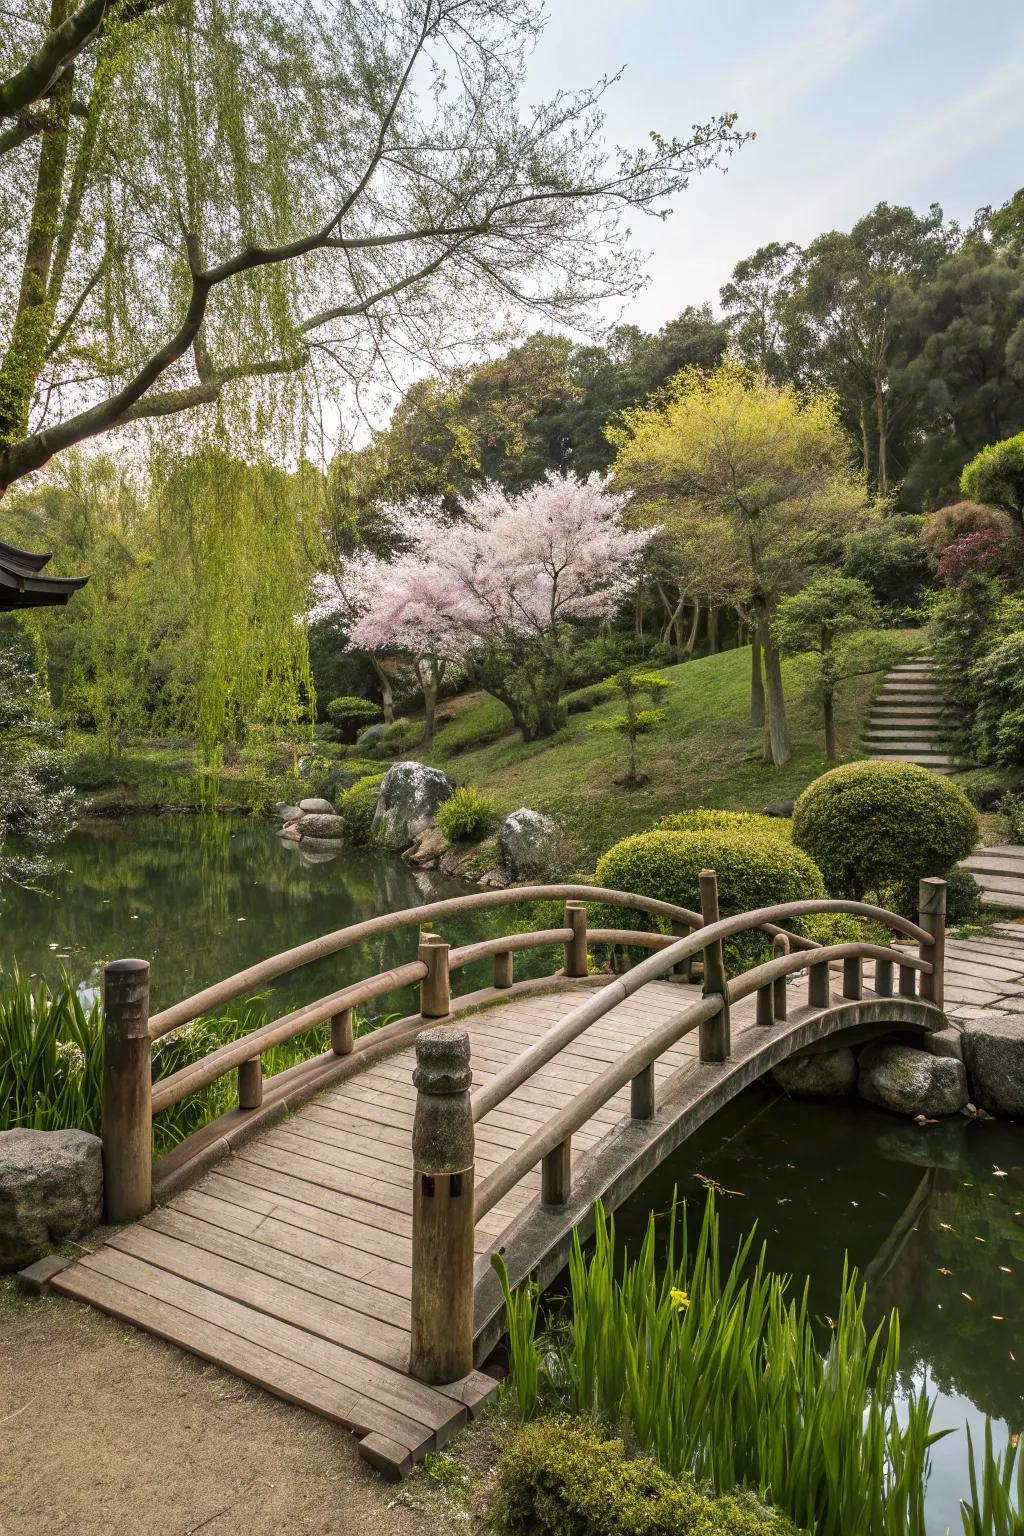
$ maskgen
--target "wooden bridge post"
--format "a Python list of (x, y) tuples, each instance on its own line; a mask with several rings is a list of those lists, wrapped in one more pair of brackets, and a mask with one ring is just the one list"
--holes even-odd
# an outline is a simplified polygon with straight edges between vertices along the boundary
[(331, 1049), (335, 1055), (342, 1056), (352, 1053), (354, 1045), (354, 1035), (352, 1009), (347, 1007), (331, 1017), (330, 1023), (331, 1033)]
[(418, 955), (419, 960), (427, 966), (427, 974), (421, 979), (420, 998), (420, 1012), (423, 1018), (447, 1018), (450, 1012), (449, 946), (439, 935), (432, 933), (421, 934)]
[(893, 993), (893, 959), (877, 959), (875, 963), (874, 991), (878, 997), (891, 997)]
[[(788, 1006), (787, 978), (783, 975), (773, 983), (773, 1015), (775, 1020), (779, 1022), (786, 1022)], [(789, 955), (791, 946), (788, 934), (780, 933), (773, 937), (773, 958), (778, 958)]]
[(808, 968), (808, 1005), (817, 1008), (827, 1008), (830, 1001), (830, 976), (828, 963), (810, 964)]
[(507, 989), (513, 985), (514, 973), (514, 956), (511, 950), (495, 953), (493, 964), (493, 986), (497, 989)]
[(563, 926), (572, 930), (572, 938), (564, 944), (564, 972), (566, 977), (577, 978), (586, 977), (588, 973), (587, 910), (585, 904), (574, 901), (567, 901), (564, 906)]
[[(708, 1062), (720, 1062), (728, 1059), (731, 1048), (731, 1033), (728, 991), (722, 942), (718, 939), (704, 948), (704, 975), (703, 992), (705, 996), (718, 995), (722, 1000), (721, 1010), (711, 1020), (701, 1024), (699, 1032), (699, 1059)], [(716, 872), (712, 870), (703, 870), (699, 877), (702, 916), (704, 927), (719, 922), (719, 904)]]
[(238, 1071), (238, 1104), (240, 1110), (251, 1110), (261, 1107), (263, 1100), (263, 1082), (261, 1057), (257, 1055), (239, 1064)]
[(415, 1040), (416, 1066), (413, 1077), (417, 1092), (412, 1138), (413, 1196), (410, 1373), (429, 1384), (446, 1384), (459, 1379), (473, 1370), (474, 1212), (474, 1130), (469, 1090), (472, 1082), (469, 1032), (449, 1026), (422, 1031)]
[(863, 971), (861, 958), (857, 955), (843, 959), (843, 998), (858, 1001), (863, 998)]
[(149, 1006), (149, 963), (141, 959), (129, 958), (108, 962), (104, 967), (104, 1055), (101, 1127), (104, 1173), (104, 1220), (111, 1224), (134, 1221), (152, 1208), (152, 1053), (148, 1028)]
[[(688, 957), (673, 966), (673, 974), (679, 977), (684, 982), (688, 983), (691, 979), (692, 957)], [(689, 925), (674, 918), (671, 922), (671, 932), (673, 939), (686, 938), (692, 930)]]
[(919, 926), (932, 935), (932, 945), (921, 944), (919, 948), (920, 959), (931, 962), (932, 973), (920, 973), (920, 995), (942, 1009), (944, 1005), (944, 972), (947, 882), (934, 877), (921, 879), (919, 886)]

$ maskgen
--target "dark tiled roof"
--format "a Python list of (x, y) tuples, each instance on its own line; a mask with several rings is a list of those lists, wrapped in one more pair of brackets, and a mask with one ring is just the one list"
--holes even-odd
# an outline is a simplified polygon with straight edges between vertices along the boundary
[(0, 610), (9, 610), (27, 607), (65, 605), (70, 596), (87, 582), (88, 577), (55, 577), (42, 574), (51, 555), (30, 553), (0, 541)]

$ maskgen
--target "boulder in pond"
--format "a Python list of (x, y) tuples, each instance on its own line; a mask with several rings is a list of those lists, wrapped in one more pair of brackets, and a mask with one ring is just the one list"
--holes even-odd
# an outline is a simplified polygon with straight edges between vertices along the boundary
[(815, 1099), (844, 1097), (853, 1092), (857, 1081), (857, 1067), (853, 1052), (847, 1046), (796, 1057), (780, 1063), (774, 1068), (772, 1074), (777, 1085), (792, 1097)]
[(936, 1055), (908, 1046), (883, 1043), (869, 1046), (862, 1052), (859, 1061), (858, 1092), (867, 1101), (902, 1115), (936, 1117), (959, 1113), (968, 1102), (967, 1076), (963, 1064), (953, 1057)]
[(41, 1131), (18, 1129), (0, 1133), (0, 1271), (18, 1270), (38, 1258), (50, 1247), (79, 1236), (96, 1226), (102, 1218), (102, 1154), (100, 1138), (80, 1130)]
[(1024, 1018), (990, 1013), (960, 1021), (963, 1054), (974, 1102), (990, 1114), (1014, 1118), (1024, 1118)]
[(335, 815), (335, 807), (330, 801), (322, 797), (310, 797), (302, 799), (299, 803), (299, 811), (304, 814)]
[(272, 808), (272, 813), (278, 821), (285, 825), (298, 819), (302, 814), (301, 808), (279, 800)]
[(504, 868), (513, 880), (542, 873), (546, 863), (545, 854), (559, 834), (558, 826), (551, 818), (537, 811), (525, 807), (511, 813), (501, 825), (497, 835)]
[(304, 812), (297, 825), (303, 842), (309, 839), (331, 839), (340, 840), (344, 838), (346, 830), (346, 824), (342, 817), (333, 812)]
[(433, 823), (437, 810), (451, 796), (454, 787), (447, 775), (440, 770), (414, 761), (403, 761), (394, 764), (384, 775), (371, 828), (372, 840), (391, 851), (400, 852), (414, 843), (421, 832)]

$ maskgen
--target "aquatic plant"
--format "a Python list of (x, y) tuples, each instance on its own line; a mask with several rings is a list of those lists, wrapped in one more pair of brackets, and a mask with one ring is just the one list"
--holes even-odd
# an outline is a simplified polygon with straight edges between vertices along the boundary
[(939, 1436), (931, 1428), (933, 1405), (925, 1390), (912, 1389), (899, 1414), (899, 1322), (895, 1312), (871, 1334), (865, 1325), (865, 1290), (854, 1271), (844, 1269), (839, 1304), (826, 1349), (808, 1306), (807, 1288), (793, 1296), (788, 1279), (767, 1269), (764, 1246), (755, 1254), (753, 1230), (725, 1265), (713, 1197), (709, 1197), (696, 1246), (673, 1214), (665, 1266), (656, 1265), (653, 1217), (638, 1257), (624, 1260), (616, 1248), (614, 1222), (597, 1206), (593, 1252), (586, 1253), (575, 1233), (570, 1261), (570, 1320), (531, 1351), (523, 1334), (530, 1314), (521, 1306), (514, 1314), (517, 1337), (512, 1357), (513, 1386), (519, 1402), (552, 1402), (575, 1415), (609, 1423), (672, 1475), (689, 1474), (721, 1491), (744, 1486), (818, 1536), (925, 1536), (924, 1503), (930, 1447)]
[(969, 1426), (967, 1431), (970, 1473), (970, 1500), (961, 1502), (961, 1514), (964, 1536), (1024, 1536), (1024, 1458), (1017, 1437), (1011, 1438), (1002, 1456), (996, 1455), (993, 1448), (991, 1419), (986, 1416), (984, 1445), (979, 1468)]

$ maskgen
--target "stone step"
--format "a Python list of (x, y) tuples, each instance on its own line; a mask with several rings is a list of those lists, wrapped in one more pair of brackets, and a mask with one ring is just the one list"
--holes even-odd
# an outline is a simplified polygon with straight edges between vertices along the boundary
[(986, 905), (1015, 913), (1024, 913), (1024, 890), (1019, 897), (998, 892), (986, 892), (983, 887), (983, 899)]
[(941, 702), (945, 702), (945, 693), (939, 686), (929, 683), (892, 683), (887, 680), (875, 697), (879, 699), (885, 698), (934, 700)]
[(923, 759), (932, 757), (941, 758), (952, 757), (946, 743), (940, 739), (923, 739), (910, 736), (899, 736), (879, 739), (868, 735), (864, 740), (864, 746), (871, 756), (889, 756), (904, 753)]
[(1024, 848), (1016, 848), (1012, 844), (990, 848), (977, 848), (967, 859), (963, 860), (961, 866), (976, 874), (1006, 875), (1015, 877), (1024, 881)]
[(880, 700), (873, 701), (869, 714), (886, 716), (901, 715), (916, 718), (932, 718), (937, 719), (952, 718), (952, 711), (927, 701), (919, 703), (895, 700)]
[(930, 678), (936, 675), (933, 665), (926, 663), (903, 663), (892, 668), (886, 675), (890, 678)]
[(928, 768), (941, 769), (951, 772), (963, 767), (962, 763), (951, 754), (911, 749), (886, 747), (875, 750), (869, 749), (868, 756), (900, 761), (909, 761)]

